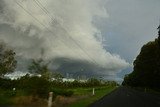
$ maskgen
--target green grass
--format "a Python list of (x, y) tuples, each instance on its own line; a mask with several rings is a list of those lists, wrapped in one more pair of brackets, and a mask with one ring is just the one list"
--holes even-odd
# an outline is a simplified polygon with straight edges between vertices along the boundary
[(13, 104), (12, 100), (14, 97), (21, 96), (27, 96), (28, 95), (25, 91), (21, 90), (16, 90), (16, 92), (12, 90), (10, 90), (0, 89), (0, 106), (5, 105), (12, 105)]
[(9, 97), (1, 96), (0, 97), (0, 105), (6, 105), (11, 103), (10, 98)]
[(107, 86), (109, 87), (103, 87), (95, 88), (95, 94), (96, 95), (92, 96), (92, 88), (83, 88), (85, 89), (81, 88), (73, 89), (76, 96), (77, 95), (88, 95), (88, 97), (81, 99), (77, 101), (72, 104), (71, 104), (67, 107), (85, 107), (94, 102), (98, 100), (104, 96), (108, 94), (114, 90), (115, 89), (117, 88), (115, 87)]
[[(92, 87), (86, 88), (79, 88), (63, 89), (66, 91), (73, 91), (74, 93), (73, 98), (76, 98), (77, 99), (75, 103), (75, 100), (74, 103), (71, 104), (67, 107), (85, 107), (90, 104), (101, 98), (105, 95), (109, 93), (115, 89), (116, 89), (116, 87), (110, 86), (104, 86), (102, 87), (95, 87), (95, 94), (93, 97), (92, 92), (93, 87), (92, 89)], [(27, 94), (24, 90), (16, 90), (16, 94), (12, 92), (14, 91), (12, 90), (4, 90), (0, 89), (0, 106), (5, 105), (14, 105), (13, 99), (16, 98), (21, 98), (21, 96), (26, 96), (26, 99), (28, 95)]]
[(0, 105), (4, 105), (11, 104), (12, 91), (11, 93), (11, 91), (7, 91), (0, 89)]

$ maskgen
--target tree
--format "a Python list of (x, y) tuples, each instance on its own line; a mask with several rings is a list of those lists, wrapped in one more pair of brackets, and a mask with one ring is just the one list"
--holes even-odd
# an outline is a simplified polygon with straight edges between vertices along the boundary
[(43, 98), (44, 97), (46, 98), (50, 89), (50, 83), (49, 81), (45, 79), (40, 77), (34, 76), (30, 77), (28, 74), (22, 77), (15, 81), (17, 82), (16, 87), (17, 88), (21, 90), (24, 90), (27, 94), (35, 96), (38, 96)]
[(157, 29), (159, 30), (158, 33), (158, 34), (160, 38), (160, 24), (159, 27)]
[(62, 82), (64, 77), (63, 76), (63, 75), (57, 72), (53, 72), (55, 73), (52, 73), (52, 77), (58, 82)]
[(4, 76), (6, 73), (10, 73), (14, 71), (16, 67), (17, 63), (17, 61), (15, 59), (15, 52), (14, 51), (10, 49), (6, 46), (4, 45), (6, 44), (2, 43), (0, 45), (0, 76)]
[(158, 31), (158, 42), (160, 46), (160, 24), (158, 28), (157, 27)]
[(124, 85), (143, 87), (147, 87), (156, 89), (160, 89), (160, 57), (160, 39), (159, 36), (157, 40), (156, 38), (155, 41), (150, 42), (145, 45), (141, 48), (141, 52), (140, 53), (137, 57), (133, 64), (134, 66), (134, 71), (130, 74), (125, 76), (123, 84)]
[(90, 86), (100, 86), (101, 84), (100, 80), (99, 80), (95, 78), (91, 78), (87, 80), (87, 84)]
[(47, 63), (42, 59), (40, 59), (36, 60), (34, 58), (28, 68), (29, 72), (35, 74), (40, 74), (43, 78), (47, 79), (47, 80), (51, 78), (52, 75), (51, 74), (50, 70), (48, 68), (48, 63)]

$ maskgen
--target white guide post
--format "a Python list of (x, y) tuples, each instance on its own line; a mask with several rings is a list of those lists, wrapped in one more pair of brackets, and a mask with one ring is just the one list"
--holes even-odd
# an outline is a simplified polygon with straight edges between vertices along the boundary
[(95, 95), (95, 88), (93, 88), (92, 95)]
[(48, 107), (52, 107), (52, 102), (53, 92), (49, 92), (48, 105)]

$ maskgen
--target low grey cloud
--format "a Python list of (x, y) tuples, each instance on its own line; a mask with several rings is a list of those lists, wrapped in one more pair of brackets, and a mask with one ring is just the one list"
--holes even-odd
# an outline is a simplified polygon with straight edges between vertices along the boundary
[[(4, 4), (0, 6), (0, 39), (1, 39), (16, 50), (17, 57), (24, 59), (41, 58), (43, 49), (43, 59), (55, 61), (52, 65), (56, 65), (57, 69), (63, 71), (62, 67), (68, 66), (68, 68), (76, 63), (80, 66), (81, 65), (85, 66), (85, 68), (90, 68), (84, 72), (90, 71), (90, 74), (115, 74), (119, 71), (129, 66), (129, 64), (117, 54), (113, 54), (106, 50), (103, 45), (102, 40), (103, 36), (101, 31), (95, 23), (95, 18), (100, 18), (108, 20), (109, 16), (105, 7), (107, 2), (106, 0), (61, 0), (49, 0), (45, 1), (39, 0), (0, 0), (0, 2)], [(65, 65), (63, 60), (59, 61), (56, 59), (70, 59)], [(81, 71), (78, 72), (81, 73)]]

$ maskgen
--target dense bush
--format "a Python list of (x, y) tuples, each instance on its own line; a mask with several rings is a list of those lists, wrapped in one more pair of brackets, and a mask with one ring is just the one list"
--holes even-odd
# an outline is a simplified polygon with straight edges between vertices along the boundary
[(85, 81), (83, 81), (83, 82), (79, 80), (74, 80), (73, 82), (65, 81), (67, 82), (57, 81), (52, 81), (51, 83), (52, 87), (67, 88), (83, 87), (93, 87), (104, 86), (108, 85), (109, 86), (117, 86), (118, 84), (114, 81), (105, 81), (99, 80), (95, 78), (90, 78), (92, 79), (89, 79)]
[[(7, 90), (12, 93), (9, 95), (15, 95), (13, 94), (28, 96), (37, 96), (43, 98), (47, 98), (49, 92), (53, 92), (54, 94), (54, 96), (60, 95), (65, 96), (69, 96), (73, 95), (73, 91), (69, 91), (67, 90), (71, 88), (86, 87), (91, 87), (108, 86), (113, 86), (117, 85), (116, 82), (109, 81), (105, 82), (101, 80), (100, 80), (93, 78), (87, 80), (89, 81), (84, 81), (76, 80), (72, 82), (66, 81), (67, 82), (62, 82), (62, 81), (58, 79), (59, 80), (50, 81), (42, 77), (34, 76), (29, 76), (28, 74), (16, 80), (12, 80), (8, 79), (0, 78), (0, 89)], [(17, 91), (13, 91), (13, 88), (17, 89), (15, 90)], [(15, 93), (16, 92), (18, 93)]]
[(134, 71), (130, 74), (125, 76), (124, 81), (122, 84), (136, 87), (144, 87), (155, 88), (159, 88), (160, 90), (160, 49), (159, 38), (152, 42), (150, 42), (143, 46), (140, 53), (137, 57), (133, 64), (134, 66)]
[(4, 76), (6, 73), (10, 73), (14, 71), (16, 67), (17, 63), (17, 61), (15, 59), (15, 52), (11, 49), (8, 48), (5, 44), (0, 42), (0, 76)]
[(47, 97), (50, 89), (50, 82), (43, 78), (35, 76), (33, 77), (23, 76), (25, 77), (20, 78), (22, 79), (17, 80), (17, 85), (16, 85), (18, 89), (19, 89), (23, 90), (29, 94), (36, 96), (36, 95), (40, 97)]
[(87, 84), (91, 86), (97, 86), (101, 85), (101, 81), (97, 79), (93, 78), (89, 79), (88, 78)]
[(9, 89), (11, 90), (15, 87), (15, 83), (16, 84), (14, 80), (8, 79), (0, 78), (0, 88), (3, 89), (7, 89), (8, 90)]
[(73, 95), (73, 91), (70, 91), (62, 89), (54, 88), (53, 90), (52, 88), (52, 93), (53, 91), (54, 95), (58, 96), (57, 95), (67, 96), (68, 97)]

